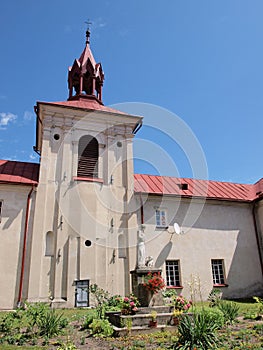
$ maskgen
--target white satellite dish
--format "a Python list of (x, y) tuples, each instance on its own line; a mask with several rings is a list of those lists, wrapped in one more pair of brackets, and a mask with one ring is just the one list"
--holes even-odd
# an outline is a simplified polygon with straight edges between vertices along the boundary
[(177, 224), (179, 223), (174, 223), (173, 228), (174, 226), (174, 232), (177, 234), (181, 234), (181, 229), (179, 225)]

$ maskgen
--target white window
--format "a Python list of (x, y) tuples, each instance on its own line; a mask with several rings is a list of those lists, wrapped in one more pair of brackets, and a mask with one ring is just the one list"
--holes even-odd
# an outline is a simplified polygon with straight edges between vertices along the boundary
[(211, 262), (212, 267), (213, 283), (215, 285), (223, 285), (225, 284), (224, 269), (224, 260), (222, 259), (212, 259)]
[(169, 287), (179, 287), (181, 286), (180, 279), (180, 267), (179, 260), (169, 260), (167, 261), (166, 262), (166, 285)]
[(167, 227), (166, 211), (162, 209), (156, 209), (155, 213), (156, 217), (156, 226), (159, 227)]

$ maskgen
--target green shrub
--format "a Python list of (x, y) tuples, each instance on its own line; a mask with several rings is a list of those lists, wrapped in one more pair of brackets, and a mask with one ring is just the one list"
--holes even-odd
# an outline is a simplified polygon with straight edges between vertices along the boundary
[(178, 327), (179, 338), (177, 342), (174, 346), (174, 349), (178, 349), (185, 350), (197, 348), (198, 349), (212, 349), (216, 348), (216, 344), (218, 340), (216, 332), (218, 328), (218, 326), (214, 321), (210, 314), (203, 310), (202, 312), (194, 314), (193, 316), (189, 315), (185, 315), (181, 320)]
[(97, 314), (95, 310), (91, 310), (93, 311), (89, 311), (84, 320), (82, 327), (82, 329), (88, 329), (90, 325), (93, 321), (93, 320), (98, 318)]
[(225, 322), (224, 315), (222, 311), (216, 307), (210, 308), (207, 307), (200, 311), (199, 312), (199, 313), (204, 312), (207, 314), (207, 318), (211, 319), (211, 321), (215, 323), (219, 329), (223, 327)]
[(234, 323), (238, 315), (239, 309), (238, 305), (233, 302), (223, 301), (221, 301), (218, 306), (219, 310), (221, 310), (224, 316), (225, 323), (230, 323), (230, 324)]
[(0, 323), (0, 332), (4, 333), (5, 334), (15, 333), (19, 333), (22, 325), (22, 313), (20, 309), (19, 310), (12, 312), (7, 313), (3, 318)]
[(212, 307), (218, 306), (221, 300), (222, 294), (221, 290), (217, 288), (213, 288), (215, 289), (212, 289), (208, 296), (209, 306)]
[(104, 318), (106, 305), (110, 297), (110, 295), (108, 291), (106, 291), (102, 288), (101, 288), (96, 284), (92, 284), (89, 289), (90, 293), (94, 296), (96, 303), (96, 310), (99, 318)]
[(78, 348), (74, 345), (75, 344), (69, 341), (65, 342), (67, 343), (63, 343), (56, 349), (59, 350), (75, 350)]
[(113, 328), (109, 321), (106, 319), (94, 319), (90, 325), (89, 326), (90, 329), (93, 336), (100, 337), (108, 337), (112, 335), (113, 333)]
[(37, 325), (39, 329), (40, 335), (44, 335), (48, 338), (50, 338), (61, 333), (61, 330), (67, 326), (68, 322), (63, 316), (63, 314), (57, 314), (55, 310), (53, 309), (49, 310), (42, 315), (37, 320)]
[(28, 322), (29, 330), (32, 330), (35, 325), (36, 325), (38, 320), (42, 317), (43, 317), (45, 313), (47, 313), (50, 309), (49, 305), (46, 303), (41, 302), (31, 303), (27, 303), (26, 301), (25, 306), (25, 315), (28, 319)]
[(119, 295), (113, 295), (115, 296), (110, 297), (106, 304), (106, 310), (109, 311), (121, 310), (122, 304), (122, 297)]

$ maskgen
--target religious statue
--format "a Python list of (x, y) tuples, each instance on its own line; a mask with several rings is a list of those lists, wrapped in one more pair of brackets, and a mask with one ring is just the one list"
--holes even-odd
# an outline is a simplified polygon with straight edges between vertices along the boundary
[(137, 267), (140, 268), (144, 268), (145, 266), (145, 235), (143, 231), (144, 230), (140, 230), (139, 232), (138, 230), (138, 237), (137, 254)]
[(148, 267), (153, 267), (154, 266), (153, 257), (151, 256), (147, 256), (145, 260), (145, 265)]

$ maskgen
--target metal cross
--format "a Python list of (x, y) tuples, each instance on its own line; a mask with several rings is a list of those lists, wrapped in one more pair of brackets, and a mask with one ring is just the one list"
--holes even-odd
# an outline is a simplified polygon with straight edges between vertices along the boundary
[(90, 30), (90, 25), (92, 25), (92, 21), (91, 23), (89, 19), (86, 21), (85, 22), (87, 25), (87, 30)]

